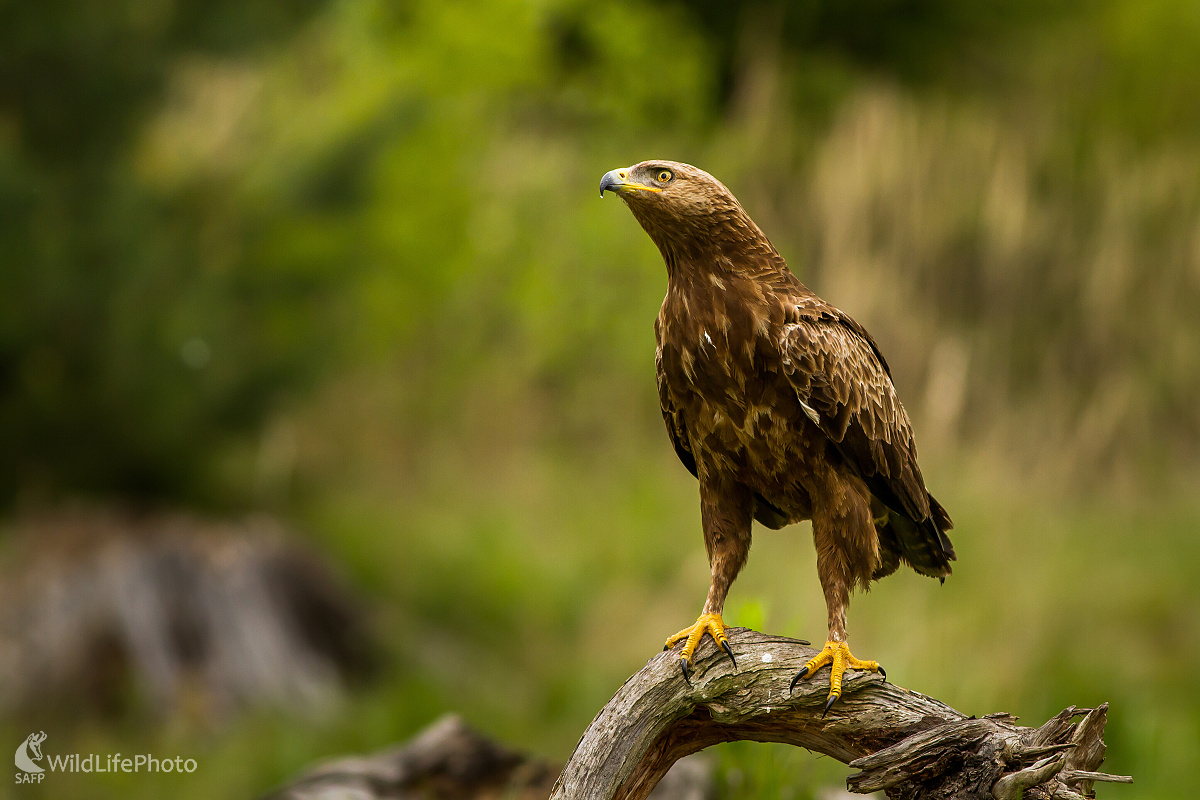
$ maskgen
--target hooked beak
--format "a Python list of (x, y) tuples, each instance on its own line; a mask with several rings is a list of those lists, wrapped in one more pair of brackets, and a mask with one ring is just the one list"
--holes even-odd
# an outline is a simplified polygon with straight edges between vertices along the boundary
[(605, 190), (610, 190), (620, 195), (628, 191), (634, 190), (658, 193), (663, 191), (659, 188), (645, 185), (629, 180), (629, 167), (608, 171), (602, 178), (600, 185), (600, 194), (603, 198)]

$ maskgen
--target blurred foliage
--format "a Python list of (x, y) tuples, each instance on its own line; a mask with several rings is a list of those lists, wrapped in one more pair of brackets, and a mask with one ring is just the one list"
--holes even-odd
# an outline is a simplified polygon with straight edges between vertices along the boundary
[[(1194, 452), (1200, 433), (1195, 397), (1196, 355), (1173, 330), (1197, 316), (1196, 255), (1185, 243), (1197, 212), (1196, 75), (1185, 56), (1200, 37), (1192, 3), (1113, 1), (1097, 4), (897, 2), (599, 5), (555, 2), (422, 3), (254, 4), (130, 2), (100, 15), (84, 3), (10, 4), (0, 38), (0, 399), (0, 497), (34, 502), (79, 492), (154, 502), (175, 499), (219, 507), (252, 505), (270, 443), (258, 440), (266, 418), (354, 364), (405, 357), (438, 364), (432, 414), (458, 401), (466, 374), (503, 351), (542, 389), (590, 391), (601, 370), (627, 384), (645, 352), (644, 323), (660, 275), (647, 274), (646, 248), (583, 204), (595, 170), (664, 150), (708, 165), (741, 191), (801, 271), (824, 290), (822, 269), (848, 270), (819, 224), (837, 210), (810, 179), (824, 147), (840, 174), (847, 159), (872, 158), (885, 171), (895, 156), (905, 175), (870, 174), (855, 214), (868, 247), (883, 242), (887, 261), (920, 273), (911, 284), (932, 302), (888, 319), (940, 316), (939, 330), (969, 327), (971, 397), (1043, 400), (1055, 379), (1064, 415), (1044, 427), (1071, 427), (1124, 403), (1136, 420), (1100, 421), (1102, 462), (1159, 459), (1159, 450), (1130, 456), (1130, 442)], [(835, 135), (849, 98), (890, 75), (919, 87), (879, 131), (868, 155)], [(1174, 141), (1146, 157), (1124, 144)], [(899, 372), (919, 378), (933, 368), (915, 358)], [(994, 408), (971, 407), (965, 421), (994, 419)], [(1152, 326), (1138, 310), (1149, 304), (1162, 310)], [(929, 202), (906, 202), (918, 186)]]
[(790, 61), (789, 77), (799, 88), (795, 112), (807, 115), (824, 110), (839, 99), (837, 90), (865, 73), (883, 75), (915, 84), (964, 85), (972, 78), (995, 80), (997, 71), (1006, 68), (1004, 46), (1012, 46), (1014, 35), (1027, 34), (1032, 27), (1061, 19), (1080, 8), (1077, 0), (987, 0), (963, 4), (952, 0), (801, 0), (743, 0), (734, 3), (717, 0), (659, 0), (683, 10), (707, 36), (719, 78), (719, 99), (726, 102), (735, 89), (747, 52), (764, 45), (782, 50)]
[[(314, 3), (164, 2), (133, 0), (115, 6), (53, 0), (46, 3), (4, 3), (0, 30), (0, 312), (0, 501), (10, 501), (15, 490), (43, 495), (64, 490), (113, 492), (137, 498), (193, 495), (196, 471), (226, 434), (253, 429), (272, 394), (313, 362), (318, 346), (300, 318), (315, 287), (293, 276), (256, 274), (225, 248), (225, 259), (204, 258), (202, 243), (213, 224), (202, 186), (168, 194), (157, 193), (136, 176), (131, 152), (158, 108), (169, 73), (186, 53), (230, 57), (294, 32), (315, 9)], [(219, 359), (201, 376), (214, 346), (221, 349)]]
[[(869, 175), (856, 215), (868, 247), (884, 242), (886, 259), (910, 269), (941, 330), (970, 327), (971, 396), (1042, 400), (1056, 377), (1068, 427), (1096, 413), (1092, 397), (1151, 411), (1146, 426), (1105, 421), (1116, 439), (1096, 446), (1113, 461), (1167, 425), (1166, 449), (1195, 448), (1200, 436), (1191, 348), (1166, 341), (1198, 309), (1194, 252), (1176, 245), (1195, 222), (1199, 159), (1189, 143), (1146, 158), (1122, 147), (1152, 138), (1187, 142), (1200, 89), (1184, 55), (1200, 36), (1191, 3), (1110, 1), (1089, 7), (1021, 2), (670, 3), (649, 7), (556, 2), (290, 4), (130, 3), (101, 15), (77, 4), (10, 5), (0, 44), (0, 258), (0, 484), (8, 498), (44, 499), (79, 492), (154, 501), (177, 499), (220, 507), (253, 504), (264, 420), (304, 391), (364, 360), (412, 357), (439, 365), (435, 415), (460, 394), (464, 376), (498, 353), (524, 361), (532, 385), (579, 390), (603, 368), (627, 383), (645, 348), (638, 330), (652, 289), (642, 248), (620, 233), (626, 267), (610, 256), (618, 233), (598, 230), (582, 189), (600, 166), (669, 149), (713, 168), (751, 199), (799, 270), (820, 284), (823, 268), (847, 271), (819, 224), (836, 209), (810, 179), (824, 147), (840, 174), (847, 159), (870, 158), (890, 170), (885, 151), (903, 145), (928, 152), (893, 152), (906, 175)], [(837, 129), (848, 98), (889, 75), (920, 87), (885, 124), (918, 126), (907, 145), (892, 127), (878, 131), (870, 153), (838, 151)], [(1166, 309), (1160, 328), (1135, 310), (1150, 304)], [(916, 358), (899, 373), (920, 376), (933, 368)], [(903, 201), (917, 185), (930, 196), (924, 205)], [(967, 419), (994, 419), (991, 408), (968, 408)]]
[[(915, 422), (929, 481), (957, 519), (960, 563), (942, 591), (910, 575), (889, 580), (855, 604), (854, 635), (906, 683), (977, 714), (1004, 709), (1038, 722), (1068, 704), (1112, 700), (1110, 768), (1139, 775), (1121, 798), (1186, 795), (1199, 736), (1200, 696), (1185, 681), (1199, 659), (1195, 471), (1200, 464), (1200, 73), (1200, 12), (1191, 0), (744, 2), (528, 0), (347, 0), (294, 4), (129, 0), (116, 7), (6, 1), (0, 16), (0, 504), (34, 506), (81, 494), (146, 503), (272, 508), (303, 524), (381, 603), (396, 653), (392, 677), (333, 718), (306, 725), (258, 715), (221, 734), (146, 726), (57, 728), (58, 748), (178, 747), (203, 757), (204, 775), (190, 782), (78, 779), (79, 795), (250, 795), (330, 751), (378, 748), (452, 707), (499, 736), (562, 758), (595, 709), (699, 604), (707, 574), (698, 533), (694, 483), (674, 462), (657, 414), (651, 326), (666, 279), (654, 248), (620, 205), (594, 196), (605, 170), (657, 155), (698, 163), (728, 183), (805, 281), (875, 332)], [(761, 540), (729, 603), (744, 619), (813, 638), (823, 614), (802, 529)], [(721, 756), (730, 797), (807, 797), (842, 772), (747, 746)], [(1114, 660), (1114, 632), (1140, 656)]]

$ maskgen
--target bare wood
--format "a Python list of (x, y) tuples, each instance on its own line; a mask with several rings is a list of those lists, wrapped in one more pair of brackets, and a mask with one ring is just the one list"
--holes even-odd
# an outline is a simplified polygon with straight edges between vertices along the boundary
[(894, 800), (944, 800), (950, 798), (1044, 798), (1048, 800), (1074, 800), (1090, 795), (1092, 781), (1132, 780), (1095, 772), (1104, 757), (1103, 735), (1107, 705), (1094, 709), (1068, 708), (1038, 729), (1019, 727), (1007, 713), (973, 719), (934, 699), (887, 682), (874, 673), (847, 672), (843, 697), (823, 718), (822, 713), (828, 687), (828, 667), (789, 692), (790, 679), (817, 652), (805, 643), (741, 628), (727, 630), (738, 662), (736, 671), (708, 638), (698, 650), (690, 682), (684, 682), (675, 653), (661, 653), (627, 681), (587, 728), (555, 786), (550, 800), (643, 800), (676, 760), (712, 745), (735, 740), (788, 743), (828, 755), (861, 771), (846, 781), (853, 792), (883, 791)]

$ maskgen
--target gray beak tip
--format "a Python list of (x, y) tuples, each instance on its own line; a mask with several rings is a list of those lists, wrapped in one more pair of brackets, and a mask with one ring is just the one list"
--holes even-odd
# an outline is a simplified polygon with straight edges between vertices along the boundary
[(602, 177), (600, 184), (600, 196), (603, 198), (605, 190), (614, 190), (616, 186), (620, 185), (622, 181), (618, 175), (616, 170), (611, 170)]

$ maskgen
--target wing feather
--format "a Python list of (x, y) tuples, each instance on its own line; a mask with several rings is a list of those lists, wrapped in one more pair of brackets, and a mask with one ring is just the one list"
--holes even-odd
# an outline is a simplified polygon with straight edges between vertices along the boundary
[(678, 457), (683, 464), (694, 477), (698, 477), (697, 466), (694, 454), (691, 451), (687, 431), (682, 417), (679, 413), (672, 398), (663, 370), (660, 350), (656, 355), (656, 365), (657, 381), (661, 410), (671, 443)]
[(886, 361), (867, 332), (844, 313), (823, 304), (817, 307), (796, 306), (799, 318), (785, 326), (782, 344), (785, 372), (806, 411), (836, 447), (841, 456), (882, 503), (902, 518), (891, 525), (906, 561), (923, 574), (949, 575), (949, 561), (956, 557), (945, 531), (951, 528), (949, 517), (927, 490), (919, 468), (911, 424), (895, 390)]

